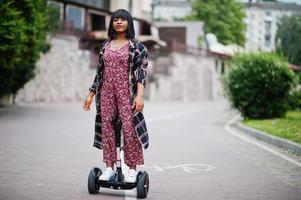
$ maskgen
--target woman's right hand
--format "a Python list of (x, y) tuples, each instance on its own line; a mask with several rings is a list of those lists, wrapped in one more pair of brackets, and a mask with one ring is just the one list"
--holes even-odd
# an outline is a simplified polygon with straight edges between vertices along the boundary
[(84, 100), (83, 105), (83, 109), (86, 111), (90, 111), (90, 107), (93, 100), (94, 93), (90, 92), (89, 93), (86, 99)]

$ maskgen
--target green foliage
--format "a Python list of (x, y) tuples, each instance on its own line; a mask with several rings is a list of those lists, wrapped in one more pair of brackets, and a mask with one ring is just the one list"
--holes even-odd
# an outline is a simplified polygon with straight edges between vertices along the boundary
[(235, 56), (227, 73), (224, 80), (224, 85), (228, 96), (233, 106), (239, 110), (244, 117), (256, 119), (280, 117), (287, 111), (287, 103), (289, 92), (294, 85), (293, 72), (288, 67), (288, 63), (284, 58), (272, 53), (252, 53), (250, 54), (240, 54)]
[(15, 82), (14, 77), (15, 66), (22, 62), (22, 49), (24, 48), (23, 44), (26, 39), (24, 31), (25, 31), (26, 26), (24, 22), (20, 17), (20, 12), (12, 6), (12, 2), (2, 2), (0, 5), (0, 65), (0, 97), (6, 94), (10, 94)]
[(288, 99), (288, 102), (289, 110), (301, 110), (301, 89), (297, 89), (297, 88), (290, 92)]
[(47, 30), (52, 36), (56, 34), (59, 29), (60, 25), (60, 11), (58, 7), (52, 4), (49, 4), (47, 8), (47, 15), (48, 23)]
[(229, 44), (233, 43), (238, 44), (242, 46), (244, 45), (245, 39), (244, 32), (246, 27), (243, 21), (245, 14), (243, 10), (243, 5), (235, 0), (196, 0), (191, 2), (192, 4), (192, 11), (191, 15), (187, 16), (187, 20), (202, 20), (205, 24), (205, 33), (214, 33), (217, 37), (219, 41), (224, 44)]
[(47, 5), (46, 0), (3, 0), (0, 5), (0, 40), (1, 44), (0, 51), (0, 80), (1, 84), (0, 89), (0, 97), (11, 93), (16, 94), (19, 89), (34, 76), (35, 64), (39, 57), (41, 51), (45, 48), (47, 31), (46, 27), (48, 22), (46, 16)]
[(264, 131), (269, 134), (273, 135), (277, 137), (284, 138), (300, 144), (301, 144), (301, 111), (289, 111), (281, 118), (254, 120), (244, 119), (243, 123), (256, 129)]
[(282, 54), (287, 57), (289, 62), (296, 65), (301, 65), (301, 15), (299, 12), (298, 14), (294, 14), (290, 16), (285, 16), (281, 18), (278, 27), (276, 35), (276, 51), (281, 54)]
[(298, 78), (299, 82), (298, 82), (301, 86), (301, 71), (296, 74), (296, 75)]

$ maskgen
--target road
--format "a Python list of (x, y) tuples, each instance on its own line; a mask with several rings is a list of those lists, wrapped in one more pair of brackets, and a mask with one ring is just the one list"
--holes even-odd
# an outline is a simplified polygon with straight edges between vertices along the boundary
[[(218, 200), (301, 200), (301, 167), (249, 142), (229, 133), (225, 128), (226, 123), (232, 119), (237, 113), (230, 109), (226, 101), (196, 103), (188, 102), (146, 102), (145, 111), (150, 137), (150, 147), (145, 153), (145, 166), (140, 166), (139, 169), (146, 169), (150, 176), (150, 188), (148, 199), (160, 200), (177, 199)], [(102, 188), (98, 195), (89, 195), (87, 189), (87, 175), (92, 166), (104, 167), (102, 161), (102, 152), (92, 147), (94, 119), (95, 110), (84, 112), (81, 108), (81, 102), (78, 103), (44, 104), (26, 104), (0, 108), (0, 200), (70, 199), (74, 200), (129, 199), (135, 199), (135, 191), (116, 191)], [(301, 159), (284, 151), (258, 141), (254, 140), (300, 163)], [(240, 133), (244, 137), (248, 137)]]

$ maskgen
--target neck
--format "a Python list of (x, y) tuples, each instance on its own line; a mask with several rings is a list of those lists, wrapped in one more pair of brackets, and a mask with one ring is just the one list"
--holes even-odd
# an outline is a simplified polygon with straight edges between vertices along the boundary
[(128, 40), (126, 37), (126, 33), (124, 32), (122, 33), (118, 33), (115, 39), (116, 40)]

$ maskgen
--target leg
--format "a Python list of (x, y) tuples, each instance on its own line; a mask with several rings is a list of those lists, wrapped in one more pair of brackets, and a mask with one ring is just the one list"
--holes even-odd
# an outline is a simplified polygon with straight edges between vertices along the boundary
[(117, 102), (119, 113), (122, 123), (122, 130), (124, 137), (124, 156), (125, 164), (127, 164), (131, 169), (135, 169), (137, 164), (138, 165), (143, 165), (144, 163), (143, 153), (142, 146), (139, 141), (139, 139), (136, 134), (134, 129), (133, 116), (131, 106), (130, 96), (128, 88), (123, 88), (125, 89), (119, 89), (116, 96), (117, 98)]
[(114, 94), (113, 87), (109, 85), (104, 85), (101, 94), (101, 113), (102, 121), (103, 143), (103, 161), (106, 163), (107, 167), (113, 167), (113, 166), (117, 159), (116, 152), (115, 135), (112, 122), (115, 117), (116, 117), (117, 113), (117, 107), (116, 98)]

